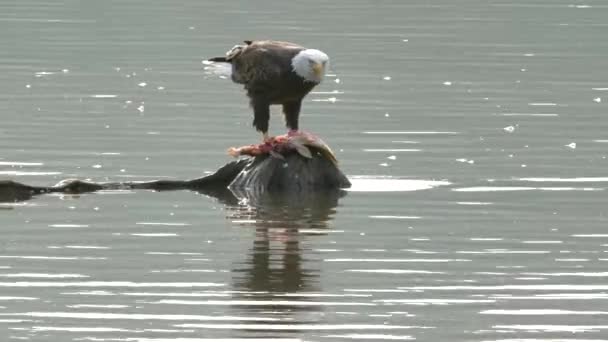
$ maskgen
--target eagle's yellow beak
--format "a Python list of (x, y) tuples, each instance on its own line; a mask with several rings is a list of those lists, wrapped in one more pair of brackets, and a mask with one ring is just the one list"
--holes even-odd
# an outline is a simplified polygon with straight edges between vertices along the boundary
[(320, 78), (321, 77), (323, 76), (324, 72), (324, 65), (320, 63), (314, 63), (312, 67), (313, 70), (315, 75)]

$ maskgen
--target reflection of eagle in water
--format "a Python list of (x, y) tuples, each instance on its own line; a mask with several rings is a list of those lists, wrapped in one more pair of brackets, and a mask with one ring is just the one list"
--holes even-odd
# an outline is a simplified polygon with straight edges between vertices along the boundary
[(277, 41), (245, 41), (245, 45), (237, 45), (227, 52), (225, 57), (216, 57), (208, 60), (212, 62), (226, 62), (232, 65), (231, 77), (234, 82), (244, 84), (254, 115), (253, 124), (257, 130), (263, 134), (264, 141), (268, 141), (268, 131), (270, 111), (269, 106), (275, 104), (282, 104), (286, 123), (292, 135), (298, 131), (298, 119), (303, 98), (322, 80), (329, 58), (324, 52), (314, 49), (308, 49), (292, 43)]

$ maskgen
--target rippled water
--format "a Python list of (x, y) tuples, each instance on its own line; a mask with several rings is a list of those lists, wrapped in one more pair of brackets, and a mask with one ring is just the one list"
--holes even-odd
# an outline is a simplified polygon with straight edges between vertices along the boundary
[[(247, 101), (238, 86), (203, 71), (202, 59), (220, 54), (243, 39), (270, 38), (294, 41), (326, 51), (332, 58), (331, 75), (305, 102), (301, 126), (319, 135), (332, 146), (354, 187), (341, 196), (262, 198), (225, 194), (216, 199), (192, 192), (105, 192), (75, 196), (40, 196), (26, 202), (1, 204), (0, 277), (0, 340), (184, 342), (253, 339), (285, 341), (415, 340), (426, 341), (602, 341), (608, 336), (608, 242), (606, 198), (607, 162), (608, 43), (605, 38), (608, 7), (602, 0), (381, 1), (231, 2), (189, 1), (6, 1), (0, 3), (0, 140), (0, 178), (46, 186), (66, 178), (119, 181), (196, 177), (230, 160), (225, 149), (260, 139), (251, 127)], [(280, 115), (273, 115), (272, 133), (284, 133)]]

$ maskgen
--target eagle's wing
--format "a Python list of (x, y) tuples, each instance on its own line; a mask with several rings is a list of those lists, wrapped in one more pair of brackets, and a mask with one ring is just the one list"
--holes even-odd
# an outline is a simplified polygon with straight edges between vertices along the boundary
[(269, 83), (273, 83), (280, 79), (283, 74), (292, 70), (291, 59), (303, 48), (297, 45), (285, 42), (269, 41), (255, 41), (243, 47), (239, 54), (232, 59), (233, 67), (233, 78), (236, 82), (248, 85)]
[(281, 68), (279, 64), (275, 63), (272, 52), (267, 49), (253, 46), (249, 46), (233, 59), (234, 73), (233, 78), (236, 82), (246, 84), (254, 84), (270, 82), (279, 78), (281, 74)]

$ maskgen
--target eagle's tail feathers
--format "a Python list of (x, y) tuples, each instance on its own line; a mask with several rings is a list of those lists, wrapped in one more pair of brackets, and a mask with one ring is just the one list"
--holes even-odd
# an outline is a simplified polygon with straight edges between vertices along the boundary
[(247, 47), (249, 45), (253, 42), (251, 41), (244, 41), (245, 45), (236, 45), (229, 50), (224, 57), (217, 57), (209, 58), (208, 61), (213, 62), (220, 62), (231, 63), (231, 61), (242, 53)]
[(214, 58), (209, 58), (208, 61), (213, 62), (228, 62), (227, 58), (225, 57), (212, 57)]
[(235, 58), (242, 53), (242, 51), (248, 46), (246, 45), (236, 45), (228, 51), (226, 53), (226, 61), (230, 61)]

